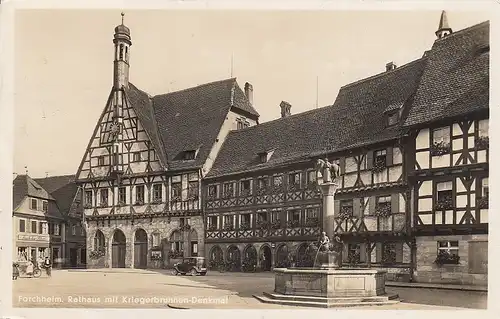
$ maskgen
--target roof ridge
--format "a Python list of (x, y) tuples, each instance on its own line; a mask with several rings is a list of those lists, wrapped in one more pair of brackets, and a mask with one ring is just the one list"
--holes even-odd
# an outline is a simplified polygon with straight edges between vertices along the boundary
[(491, 20), (488, 20), (481, 22), (466, 28), (453, 32), (442, 38), (437, 39), (434, 41), (435, 43), (440, 42), (444, 42), (442, 41), (453, 37), (457, 35), (458, 34), (459, 35), (464, 33), (481, 27), (487, 24), (489, 25), (490, 21)]
[(340, 90), (343, 89), (369, 81), (384, 76), (382, 75), (393, 74), (400, 70), (410, 66), (411, 65), (418, 63), (427, 58), (426, 56), (423, 56), (415, 60), (408, 62), (407, 63), (395, 68), (395, 69), (388, 71), (384, 71), (380, 73), (367, 77), (345, 85), (340, 87)]
[(236, 77), (231, 77), (233, 78), (228, 78), (226, 79), (214, 81), (198, 85), (175, 91), (167, 93), (159, 94), (153, 96), (153, 98), (164, 96), (176, 93), (179, 93), (191, 90), (198, 89), (198, 88), (207, 86), (212, 85), (217, 83), (221, 83), (225, 82), (234, 81), (236, 82)]

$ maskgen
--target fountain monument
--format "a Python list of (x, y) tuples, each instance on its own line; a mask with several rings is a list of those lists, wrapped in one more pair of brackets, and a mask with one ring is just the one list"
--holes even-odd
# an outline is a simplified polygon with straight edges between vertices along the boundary
[(326, 307), (392, 304), (400, 302), (397, 294), (390, 294), (385, 291), (385, 270), (372, 268), (352, 268), (342, 267), (342, 258), (343, 244), (340, 238), (334, 231), (334, 197), (338, 187), (337, 180), (340, 174), (339, 166), (326, 160), (319, 159), (316, 166), (319, 186), (322, 194), (323, 203), (322, 226), (322, 234), (317, 243), (311, 245), (314, 263), (312, 267), (275, 268), (275, 287), (274, 292), (264, 292), (262, 296), (254, 295), (260, 302), (288, 305)]

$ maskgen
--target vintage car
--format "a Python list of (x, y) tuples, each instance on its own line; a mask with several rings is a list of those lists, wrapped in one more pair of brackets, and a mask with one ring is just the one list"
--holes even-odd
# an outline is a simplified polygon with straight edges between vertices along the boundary
[(181, 262), (174, 264), (172, 272), (173, 275), (177, 275), (180, 274), (184, 275), (189, 274), (192, 276), (198, 275), (199, 274), (203, 276), (206, 275), (207, 271), (206, 261), (204, 257), (185, 257)]

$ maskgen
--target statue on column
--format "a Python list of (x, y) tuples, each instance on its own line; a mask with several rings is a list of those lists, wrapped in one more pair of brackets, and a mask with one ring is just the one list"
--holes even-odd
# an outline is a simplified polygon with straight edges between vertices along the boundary
[(326, 159), (318, 159), (316, 165), (316, 171), (319, 178), (319, 174), (321, 174), (322, 175), (323, 183), (326, 183), (334, 181), (340, 176), (340, 166), (335, 163), (331, 163)]

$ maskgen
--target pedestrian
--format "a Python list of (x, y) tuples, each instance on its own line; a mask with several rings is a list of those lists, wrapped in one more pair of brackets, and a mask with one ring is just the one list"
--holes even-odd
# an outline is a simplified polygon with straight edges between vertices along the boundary
[(46, 272), (47, 276), (50, 277), (51, 277), (51, 262), (49, 258), (50, 257), (45, 257), (44, 265)]
[(27, 263), (26, 270), (26, 275), (30, 277), (33, 276), (34, 269), (34, 265), (32, 261), (30, 259)]

